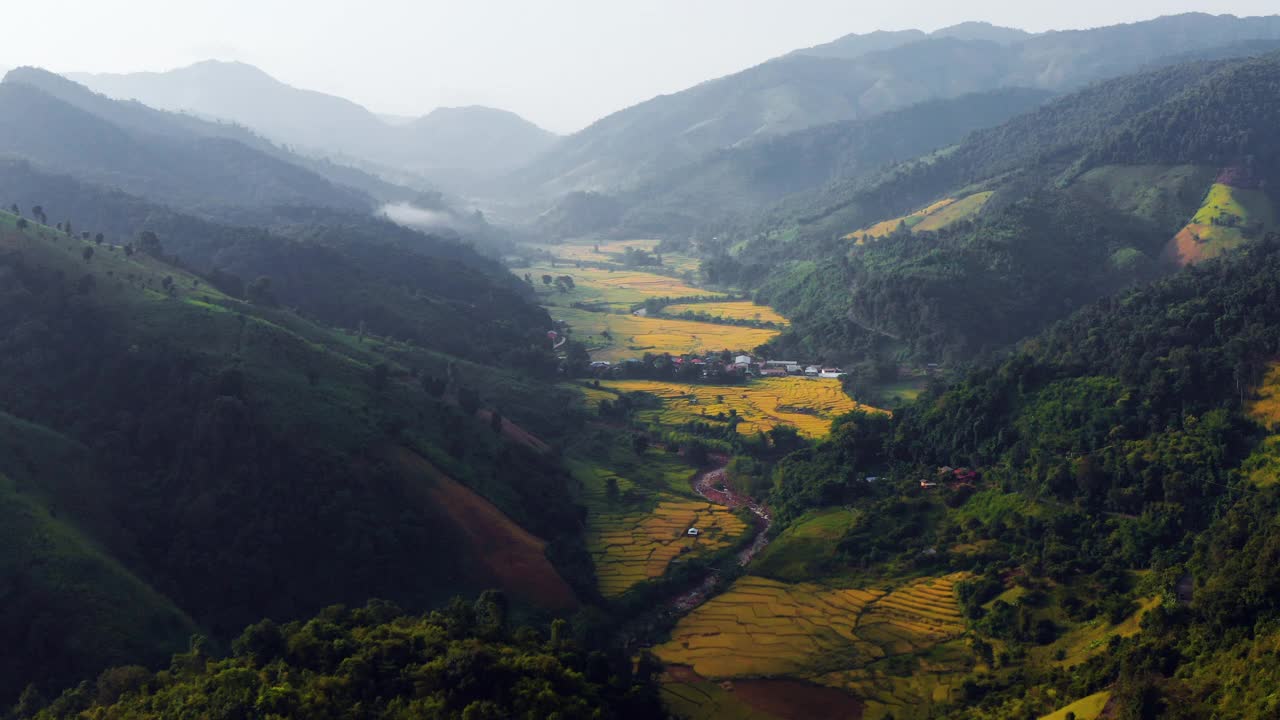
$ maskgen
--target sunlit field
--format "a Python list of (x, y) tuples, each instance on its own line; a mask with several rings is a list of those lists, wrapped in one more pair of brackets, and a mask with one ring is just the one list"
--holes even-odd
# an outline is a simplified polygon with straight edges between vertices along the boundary
[(966, 196), (958, 200), (953, 198), (946, 198), (908, 215), (880, 222), (867, 228), (848, 234), (845, 239), (854, 240), (858, 244), (890, 235), (902, 226), (913, 232), (938, 231), (958, 221), (977, 215), (994, 193), (989, 191)]
[(823, 437), (829, 432), (831, 420), (840, 415), (858, 409), (875, 410), (856, 402), (844, 393), (838, 380), (795, 377), (756, 379), (745, 385), (731, 386), (701, 385), (645, 380), (602, 381), (602, 386), (622, 392), (646, 392), (664, 399), (664, 406), (661, 410), (641, 411), (641, 417), (663, 425), (676, 425), (699, 420), (713, 422), (722, 414), (727, 418), (732, 410), (742, 419), (738, 426), (739, 433), (748, 434), (769, 430), (778, 425), (791, 425), (807, 437)]
[[(553, 268), (550, 263), (538, 263), (531, 267), (511, 268), (516, 277), (529, 276), (541, 304), (567, 307), (576, 303), (601, 306), (604, 310), (629, 311), (632, 307), (652, 298), (720, 298), (725, 294), (694, 287), (677, 278), (643, 271), (619, 269), (614, 270), (591, 267), (579, 267), (566, 263), (559, 263)], [(574, 287), (566, 291), (556, 286), (553, 279), (560, 276), (573, 277)], [(543, 283), (543, 275), (552, 276), (552, 284)]]
[(658, 317), (638, 317), (634, 315), (592, 312), (568, 308), (550, 308), (552, 318), (568, 322), (574, 340), (584, 343), (595, 360), (615, 361), (642, 357), (645, 353), (681, 355), (723, 351), (749, 351), (780, 334), (777, 330), (735, 326)]
[(752, 677), (794, 677), (846, 689), (881, 708), (908, 707), (945, 699), (960, 675), (971, 663), (971, 654), (956, 640), (965, 630), (955, 593), (955, 584), (968, 576), (958, 573), (908, 582), (896, 588), (834, 588), (815, 583), (788, 584), (751, 576), (740, 579), (725, 593), (709, 601), (678, 622), (669, 641), (654, 648), (659, 658), (668, 663), (689, 666), (700, 675), (712, 679)]
[(725, 319), (754, 321), (785, 326), (789, 323), (787, 319), (768, 306), (760, 305), (747, 301), (738, 301), (734, 302), (716, 302), (677, 304), (666, 306), (663, 310), (663, 315), (678, 316), (687, 312)]
[[(601, 466), (579, 463), (574, 465), (574, 474), (583, 484), (583, 501), (588, 509), (586, 543), (595, 565), (598, 585), (604, 596), (618, 596), (644, 581), (660, 578), (674, 561), (682, 557), (693, 557), (729, 547), (748, 527), (726, 507), (660, 490), (642, 487), (633, 481)], [(686, 485), (694, 470), (671, 458), (654, 453), (650, 464), (664, 465), (666, 474), (678, 476), (672, 480)], [(686, 534), (691, 527), (699, 530), (697, 537)]]

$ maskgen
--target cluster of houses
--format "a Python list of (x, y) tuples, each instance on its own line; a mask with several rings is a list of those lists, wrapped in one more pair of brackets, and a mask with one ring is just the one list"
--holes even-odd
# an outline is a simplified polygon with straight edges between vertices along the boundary
[(943, 486), (954, 488), (964, 486), (973, 487), (979, 478), (978, 472), (967, 468), (955, 468), (948, 466), (938, 467), (936, 475), (933, 479), (920, 479), (920, 488), (925, 489), (931, 489)]
[[(677, 356), (653, 358), (649, 362), (669, 362), (671, 367), (678, 371), (685, 370), (690, 365), (700, 369), (703, 378), (719, 375), (735, 375), (743, 377), (777, 377), (796, 376), (837, 379), (842, 378), (846, 373), (841, 368), (805, 364), (789, 360), (761, 360), (748, 355), (737, 355), (730, 358), (721, 353), (710, 353), (704, 356)], [(629, 359), (616, 363), (597, 361), (591, 363), (590, 368), (595, 374), (625, 376), (629, 367), (646, 365), (646, 360)]]

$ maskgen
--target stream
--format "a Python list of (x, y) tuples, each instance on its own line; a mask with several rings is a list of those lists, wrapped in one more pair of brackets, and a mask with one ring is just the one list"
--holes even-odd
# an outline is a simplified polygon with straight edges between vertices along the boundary
[[(756, 517), (757, 533), (752, 543), (738, 553), (738, 565), (745, 568), (769, 543), (769, 530), (772, 524), (772, 517), (769, 509), (749, 496), (738, 493), (725, 482), (726, 468), (729, 458), (723, 455), (712, 456), (716, 464), (714, 468), (700, 473), (693, 478), (693, 490), (708, 501), (735, 509), (745, 507)], [(687, 613), (710, 599), (720, 577), (720, 572), (711, 572), (701, 583), (670, 601), (671, 608), (678, 613)]]

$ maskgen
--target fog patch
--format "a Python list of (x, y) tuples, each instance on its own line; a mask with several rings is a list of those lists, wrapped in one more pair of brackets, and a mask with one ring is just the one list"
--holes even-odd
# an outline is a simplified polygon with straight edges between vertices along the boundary
[(436, 228), (445, 227), (457, 229), (460, 224), (457, 218), (450, 213), (440, 211), (424, 209), (405, 202), (389, 203), (382, 207), (381, 213), (394, 222), (414, 228)]

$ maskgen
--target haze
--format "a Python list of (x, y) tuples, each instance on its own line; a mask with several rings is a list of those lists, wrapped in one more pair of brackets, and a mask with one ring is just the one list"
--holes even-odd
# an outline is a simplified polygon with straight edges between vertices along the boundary
[(791, 50), (824, 42), (848, 33), (910, 28), (929, 30), (968, 20), (985, 20), (1035, 31), (1097, 26), (1189, 11), (1254, 15), (1276, 11), (1275, 0), (1227, 0), (1194, 2), (1087, 0), (1065, 3), (982, 0), (960, 4), (937, 0), (890, 4), (833, 0), (785, 2), (758, 0), (655, 0), (628, 4), (575, 0), (535, 3), (513, 0), (473, 3), (376, 0), (361, 3), (321, 0), (302, 4), (280, 0), (223, 0), (174, 3), (167, 0), (137, 0), (124, 7), (80, 0), (48, 0), (5, 7), (6, 26), (33, 30), (7, 33), (0, 51), (0, 68), (34, 64), (56, 71), (122, 72), (169, 69), (209, 58), (245, 61), (293, 85), (348, 97), (382, 114), (420, 115), (438, 106), (483, 104), (515, 111), (553, 131), (570, 132), (618, 109), (759, 63)]

